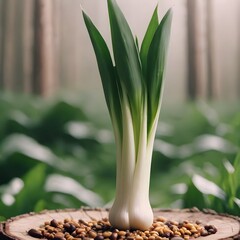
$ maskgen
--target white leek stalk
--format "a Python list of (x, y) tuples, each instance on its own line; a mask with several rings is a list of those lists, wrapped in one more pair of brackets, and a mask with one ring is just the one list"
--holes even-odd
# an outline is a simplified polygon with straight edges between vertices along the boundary
[(153, 214), (149, 200), (149, 189), (151, 162), (154, 140), (160, 111), (166, 58), (170, 32), (171, 21), (172, 15), (170, 9), (159, 23), (158, 16), (156, 8), (151, 19), (140, 49), (138, 47), (138, 42), (134, 40), (132, 33), (126, 20), (115, 0), (107, 0), (112, 39), (112, 43), (115, 66), (114, 65), (108, 48), (103, 38), (88, 16), (83, 11), (83, 16), (94, 48), (102, 81), (103, 88), (114, 131), (117, 153), (117, 170), (116, 195), (114, 203), (109, 214), (109, 219), (112, 225), (120, 229), (136, 229), (145, 230), (153, 223)]

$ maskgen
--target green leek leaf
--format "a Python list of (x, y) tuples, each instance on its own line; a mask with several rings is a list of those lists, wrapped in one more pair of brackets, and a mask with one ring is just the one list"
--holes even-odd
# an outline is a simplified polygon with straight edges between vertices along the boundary
[[(143, 81), (140, 60), (136, 45), (131, 31), (129, 26), (123, 14), (117, 4), (115, 0), (108, 0), (109, 19), (110, 21), (112, 40), (113, 50), (116, 67), (119, 78), (121, 91), (126, 95), (129, 103), (133, 119), (139, 112), (139, 110), (142, 105), (143, 99), (142, 100), (143, 94)], [(137, 123), (139, 121), (133, 120)]]
[(117, 122), (117, 127), (121, 133), (122, 126), (121, 119), (121, 106), (119, 97), (119, 93), (116, 79), (115, 70), (112, 61), (110, 53), (106, 44), (103, 38), (95, 26), (85, 12), (83, 12), (83, 15), (86, 26), (89, 33), (90, 37), (95, 53), (102, 82), (105, 97), (106, 101), (110, 114), (113, 124)]
[(147, 57), (150, 45), (152, 41), (154, 35), (158, 27), (159, 23), (157, 10), (158, 8), (158, 6), (157, 5), (152, 16), (151, 20), (149, 24), (145, 35), (141, 46), (140, 55), (142, 65), (144, 76), (146, 76), (147, 61)]
[(161, 102), (162, 90), (162, 86), (165, 68), (166, 59), (168, 46), (170, 34), (172, 15), (172, 11), (170, 9), (165, 15), (157, 29), (155, 33), (151, 44), (149, 48), (148, 56), (147, 61), (147, 77), (146, 82), (147, 80), (148, 107), (148, 132), (149, 132), (158, 110), (160, 108)]

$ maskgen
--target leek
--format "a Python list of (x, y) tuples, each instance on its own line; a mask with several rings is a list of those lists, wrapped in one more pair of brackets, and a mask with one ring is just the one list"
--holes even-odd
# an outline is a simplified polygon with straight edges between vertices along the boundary
[(149, 187), (151, 162), (154, 140), (160, 111), (167, 52), (170, 33), (172, 14), (171, 10), (168, 11), (160, 22), (158, 18), (157, 7), (154, 12), (145, 35), (140, 49), (122, 12), (117, 4), (116, 0), (107, 0), (111, 32), (114, 64), (109, 50), (103, 38), (100, 33), (86, 13), (83, 10), (83, 17), (95, 52), (107, 106), (109, 111), (115, 137), (117, 161), (116, 192), (115, 200), (109, 214), (109, 219), (112, 225), (120, 229), (135, 229), (144, 230), (151, 226), (153, 219), (153, 214), (149, 200)]

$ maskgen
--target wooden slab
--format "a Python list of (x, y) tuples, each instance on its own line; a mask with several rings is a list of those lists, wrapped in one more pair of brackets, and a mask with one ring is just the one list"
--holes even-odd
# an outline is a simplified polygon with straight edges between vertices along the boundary
[[(49, 221), (53, 219), (60, 221), (64, 220), (66, 218), (70, 218), (76, 220), (83, 219), (81, 220), (87, 221), (95, 219), (100, 219), (104, 218), (108, 216), (108, 209), (96, 209), (82, 208), (80, 209), (69, 209), (65, 210), (45, 211), (37, 214), (35, 213), (31, 213), (22, 215), (12, 218), (5, 222), (0, 225), (0, 240), (4, 239), (23, 240), (35, 240), (37, 239), (28, 235), (27, 231), (32, 228), (37, 228), (46, 221)], [(216, 213), (212, 211), (208, 211), (202, 212), (195, 208), (191, 209), (178, 210), (180, 209), (172, 210), (154, 209), (154, 217), (162, 216), (170, 220), (174, 220), (179, 222), (183, 220), (188, 220), (192, 222), (199, 220), (206, 225), (214, 225), (218, 230), (216, 234), (205, 237), (200, 237), (196, 239), (201, 240), (210, 240), (231, 239), (240, 240), (240, 219), (237, 217), (222, 215)]]

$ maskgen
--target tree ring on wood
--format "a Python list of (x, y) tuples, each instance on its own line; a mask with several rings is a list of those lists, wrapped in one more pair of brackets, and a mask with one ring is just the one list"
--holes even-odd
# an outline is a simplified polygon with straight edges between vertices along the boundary
[[(37, 228), (45, 222), (54, 219), (61, 221), (67, 218), (75, 220), (81, 219), (85, 221), (98, 220), (108, 217), (108, 213), (109, 209), (97, 208), (79, 208), (81, 209), (48, 210), (43, 211), (39, 213), (30, 213), (14, 217), (0, 224), (0, 239), (7, 240), (31, 240), (36, 239), (28, 235), (29, 229), (33, 228)], [(197, 238), (199, 240), (221, 240), (225, 239), (229, 240), (232, 239), (236, 240), (240, 240), (240, 217), (232, 216), (224, 214), (219, 214), (211, 210), (200, 211), (196, 208), (191, 209), (154, 209), (154, 216), (157, 217), (161, 216), (165, 218), (170, 220), (179, 222), (184, 220), (188, 220), (192, 222), (201, 221), (203, 224), (214, 225), (218, 230), (216, 234)]]

